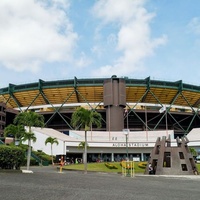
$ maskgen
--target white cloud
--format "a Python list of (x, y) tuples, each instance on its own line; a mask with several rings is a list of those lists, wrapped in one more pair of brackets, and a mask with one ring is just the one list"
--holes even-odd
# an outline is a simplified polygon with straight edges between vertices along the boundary
[(26, 70), (33, 71), (38, 71), (44, 62), (55, 62), (70, 61), (71, 59), (74, 47), (78, 38), (77, 34), (73, 30), (73, 28), (66, 14), (69, 4), (68, 0), (52, 0), (48, 1), (40, 0), (17, 0), (13, 1), (1, 0), (0, 3), (0, 61), (3, 65), (5, 67), (18, 71), (22, 71)]
[(98, 59), (99, 57), (100, 59), (103, 54), (103, 50), (101, 46), (96, 45), (91, 48), (92, 54), (93, 52), (96, 56), (97, 54)]
[(75, 62), (73, 62), (75, 66), (79, 68), (83, 68), (87, 66), (91, 63), (91, 60), (86, 56), (84, 52), (81, 52), (81, 53), (80, 57), (75, 60), (73, 61)]
[(199, 35), (200, 35), (200, 18), (196, 17), (195, 17), (189, 22), (188, 27), (190, 30), (191, 31), (196, 34)]
[(124, 1), (118, 0), (100, 0), (94, 5), (93, 12), (96, 17), (100, 18), (105, 26), (115, 23), (118, 27), (117, 42), (116, 47), (116, 51), (121, 52), (121, 57), (117, 60), (113, 62), (113, 65), (107, 65), (102, 67), (98, 70), (98, 74), (101, 76), (116, 74), (117, 75), (126, 75), (134, 72), (141, 69), (141, 63), (144, 58), (153, 54), (156, 47), (166, 42), (166, 37), (164, 36), (154, 39), (151, 38), (150, 22), (154, 16), (154, 13), (150, 13), (144, 8), (145, 0), (128, 0)]

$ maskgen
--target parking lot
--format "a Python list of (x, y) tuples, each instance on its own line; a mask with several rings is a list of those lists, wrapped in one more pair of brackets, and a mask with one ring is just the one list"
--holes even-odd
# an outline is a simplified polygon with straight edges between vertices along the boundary
[(26, 174), (24, 173), (0, 173), (0, 195), (2, 200), (34, 200), (38, 199), (47, 200), (53, 200), (57, 199), (62, 200), (66, 199), (73, 200), (73, 199), (80, 200), (98, 200), (102, 199), (109, 200), (134, 200), (132, 199), (141, 200), (155, 200), (160, 199), (164, 200), (181, 199), (181, 200), (188, 199), (193, 200), (199, 199), (200, 180), (199, 176), (193, 176), (183, 177), (179, 176), (175, 177), (152, 176), (138, 175), (132, 178), (128, 177), (123, 177), (119, 174), (94, 173), (83, 174), (82, 172), (72, 171), (63, 171), (63, 173), (59, 173), (59, 170), (54, 167), (51, 166), (47, 167), (34, 167), (30, 169), (35, 173)]

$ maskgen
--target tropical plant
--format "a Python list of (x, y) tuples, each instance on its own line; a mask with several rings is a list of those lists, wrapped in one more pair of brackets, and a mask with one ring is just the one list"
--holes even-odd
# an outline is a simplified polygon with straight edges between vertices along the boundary
[(35, 112), (29, 111), (25, 111), (27, 112), (22, 112), (17, 115), (14, 120), (14, 123), (20, 125), (26, 126), (27, 127), (26, 132), (23, 136), (22, 139), (22, 141), (24, 141), (28, 140), (28, 147), (27, 164), (27, 170), (29, 170), (30, 163), (31, 151), (31, 141), (35, 142), (36, 140), (36, 138), (34, 134), (31, 130), (31, 127), (35, 127), (33, 126), (39, 127), (43, 127), (44, 125), (44, 117), (41, 115)]
[(189, 150), (190, 148), (190, 154), (191, 152), (192, 156), (197, 156), (198, 154), (195, 148), (190, 147)]
[[(83, 141), (79, 143), (78, 148), (79, 149), (83, 149), (84, 151), (85, 147), (85, 142)], [(87, 148), (89, 148), (89, 145), (87, 143)]]
[(14, 137), (15, 141), (15, 142), (19, 140), (21, 140), (21, 139), (25, 133), (25, 130), (23, 125), (17, 125), (11, 124), (7, 126), (4, 130), (4, 137), (10, 136)]
[(88, 147), (87, 138), (87, 131), (91, 128), (93, 124), (97, 126), (97, 128), (100, 128), (101, 126), (102, 117), (101, 114), (96, 112), (97, 111), (92, 110), (88, 110), (82, 107), (78, 108), (77, 108), (75, 112), (72, 115), (71, 123), (72, 125), (75, 129), (80, 128), (84, 128), (85, 133), (85, 137), (84, 154), (84, 169), (85, 175), (87, 172), (87, 145)]
[(53, 145), (54, 143), (58, 145), (59, 143), (57, 139), (57, 138), (48, 137), (45, 141), (45, 145), (47, 145), (49, 142), (51, 146), (51, 151), (52, 163), (54, 166), (53, 157)]
[[(85, 143), (84, 141), (83, 141), (79, 143), (78, 148), (78, 149), (82, 149), (83, 153), (83, 157), (84, 157)], [(87, 143), (87, 148), (88, 150), (89, 146)]]

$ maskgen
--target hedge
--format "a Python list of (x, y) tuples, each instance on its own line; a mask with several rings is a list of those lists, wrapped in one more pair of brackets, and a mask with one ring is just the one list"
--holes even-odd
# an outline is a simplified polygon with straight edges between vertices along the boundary
[(24, 162), (25, 155), (25, 151), (22, 149), (18, 147), (14, 146), (0, 145), (0, 169), (20, 169), (20, 167)]
[[(44, 161), (48, 161), (49, 164), (52, 164), (52, 157), (49, 155), (45, 153), (40, 150), (36, 151), (32, 151), (33, 153)], [(54, 157), (54, 162), (55, 160), (55, 155)]]

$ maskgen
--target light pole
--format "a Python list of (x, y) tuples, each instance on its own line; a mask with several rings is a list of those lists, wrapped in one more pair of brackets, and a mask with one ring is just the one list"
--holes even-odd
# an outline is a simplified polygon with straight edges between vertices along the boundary
[(128, 149), (128, 141), (129, 129), (123, 129), (123, 132), (126, 138), (126, 148), (127, 160), (129, 160)]
[(127, 156), (126, 163), (127, 172), (126, 176), (130, 176), (129, 169), (130, 165), (129, 161), (128, 148), (128, 141), (129, 129), (123, 129), (123, 132), (126, 138), (126, 152)]

